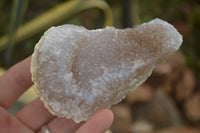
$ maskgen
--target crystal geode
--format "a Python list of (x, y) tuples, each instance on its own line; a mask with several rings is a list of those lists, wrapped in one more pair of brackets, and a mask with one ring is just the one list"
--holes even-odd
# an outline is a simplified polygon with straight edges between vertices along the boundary
[(169, 56), (179, 49), (182, 42), (182, 37), (172, 25), (160, 19), (155, 19), (147, 23), (145, 23), (134, 28), (120, 29), (116, 29), (112, 27), (106, 27), (105, 29), (89, 30), (82, 27), (71, 25), (66, 25), (50, 28), (39, 41), (35, 47), (35, 50), (32, 57), (31, 67), (32, 77), (37, 91), (45, 105), (52, 114), (63, 117), (71, 118), (76, 122), (86, 120), (96, 111), (103, 108), (108, 108), (112, 105), (117, 103), (123, 99), (128, 93), (132, 91), (144, 82), (149, 77), (152, 72), (153, 68), (160, 64)]

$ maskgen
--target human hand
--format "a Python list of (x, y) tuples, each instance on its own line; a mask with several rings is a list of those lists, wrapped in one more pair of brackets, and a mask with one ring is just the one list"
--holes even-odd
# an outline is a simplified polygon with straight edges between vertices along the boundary
[(73, 132), (80, 133), (102, 133), (106, 131), (111, 125), (113, 121), (113, 114), (110, 110), (106, 109), (101, 110), (94, 114), (87, 122), (83, 122), (78, 124), (74, 123), (72, 119), (59, 118), (52, 115), (44, 106), (40, 99), (38, 98), (26, 106), (22, 109), (14, 116), (8, 112), (8, 108), (11, 107), (21, 94), (25, 92), (33, 83), (31, 80), (30, 66), (31, 56), (23, 61), (15, 65), (4, 74), (4, 75), (0, 77), (0, 133), (31, 133), (35, 132), (44, 133), (50, 133), (46, 129), (47, 126), (51, 133), (75, 133)]

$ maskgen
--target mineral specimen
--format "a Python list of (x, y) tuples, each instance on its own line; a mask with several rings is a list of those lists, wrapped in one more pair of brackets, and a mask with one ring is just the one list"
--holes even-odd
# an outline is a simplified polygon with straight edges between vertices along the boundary
[(172, 25), (160, 19), (155, 19), (147, 23), (145, 23), (134, 28), (120, 29), (116, 29), (112, 27), (106, 27), (105, 29), (89, 30), (82, 27), (71, 25), (66, 25), (50, 28), (44, 35), (37, 44), (33, 53), (31, 65), (32, 79), (35, 84), (35, 88), (40, 96), (41, 99), (52, 114), (62, 117), (71, 118), (76, 122), (85, 121), (96, 111), (103, 108), (108, 108), (112, 105), (117, 103), (123, 99), (128, 93), (132, 91), (144, 82), (150, 75), (154, 67), (155, 67), (161, 63), (169, 56), (179, 49), (182, 42), (182, 37)]

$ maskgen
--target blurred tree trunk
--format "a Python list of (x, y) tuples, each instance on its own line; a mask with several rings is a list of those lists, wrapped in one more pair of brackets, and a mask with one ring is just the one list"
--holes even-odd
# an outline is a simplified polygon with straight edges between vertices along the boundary
[(122, 24), (123, 28), (132, 27), (131, 16), (131, 1), (129, 0), (122, 0)]

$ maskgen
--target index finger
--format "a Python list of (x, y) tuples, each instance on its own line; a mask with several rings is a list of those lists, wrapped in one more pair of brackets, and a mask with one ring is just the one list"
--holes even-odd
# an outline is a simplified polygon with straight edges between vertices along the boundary
[(0, 105), (5, 108), (7, 109), (17, 100), (19, 96), (29, 88), (33, 83), (31, 79), (30, 66), (31, 56), (10, 68), (4, 75), (0, 77)]

